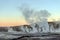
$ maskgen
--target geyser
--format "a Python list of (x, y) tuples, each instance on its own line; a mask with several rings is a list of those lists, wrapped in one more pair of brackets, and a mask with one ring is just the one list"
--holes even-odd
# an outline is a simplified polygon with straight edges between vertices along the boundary
[[(33, 29), (31, 32), (31, 33), (35, 33), (39, 31), (41, 32), (49, 32), (49, 26), (47, 20), (47, 19), (50, 15), (50, 14), (47, 10), (43, 10), (37, 11), (38, 10), (34, 11), (36, 10), (30, 8), (26, 6), (22, 7), (21, 6), (21, 10), (24, 16), (26, 21), (30, 24)], [(40, 30), (36, 30), (38, 29), (35, 27), (35, 23), (39, 25), (39, 27)], [(40, 31), (41, 30), (41, 29), (42, 27), (42, 31)], [(37, 27), (38, 27), (38, 26), (37, 25)], [(28, 31), (28, 30), (27, 29), (27, 31)]]

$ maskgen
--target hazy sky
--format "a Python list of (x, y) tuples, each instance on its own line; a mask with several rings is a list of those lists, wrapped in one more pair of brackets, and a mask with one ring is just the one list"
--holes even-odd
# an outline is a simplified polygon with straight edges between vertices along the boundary
[(30, 7), (35, 9), (36, 10), (40, 10), (44, 9), (48, 10), (51, 14), (51, 18), (59, 18), (60, 16), (60, 0), (0, 0), (0, 26), (2, 26), (15, 25), (26, 24), (26, 21), (25, 21), (23, 16), (19, 9), (19, 7), (23, 4), (28, 4)]

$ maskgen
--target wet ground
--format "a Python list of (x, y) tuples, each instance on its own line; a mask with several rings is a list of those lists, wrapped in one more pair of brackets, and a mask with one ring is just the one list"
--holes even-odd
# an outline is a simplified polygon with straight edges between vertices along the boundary
[(42, 37), (23, 37), (25, 38), (17, 39), (0, 39), (1, 40), (60, 40), (60, 37), (54, 37), (56, 38), (52, 37), (50, 38), (44, 37), (46, 38)]
[[(19, 35), (15, 34), (10, 34), (14, 36), (11, 36), (11, 38), (7, 38), (9, 37), (6, 38), (2, 38), (1, 36), (0, 40), (60, 40), (60, 34), (50, 33), (51, 34), (45, 33), (40, 34), (42, 33), (38, 33), (34, 34), (17, 34)], [(15, 36), (16, 36), (16, 38), (12, 38)], [(3, 36), (5, 37), (7, 36)], [(17, 38), (17, 36), (18, 36), (18, 37)]]

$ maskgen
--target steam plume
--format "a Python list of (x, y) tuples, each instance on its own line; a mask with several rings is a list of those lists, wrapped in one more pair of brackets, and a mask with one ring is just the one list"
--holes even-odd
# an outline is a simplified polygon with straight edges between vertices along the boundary
[(39, 21), (43, 19), (43, 20), (49, 17), (50, 15), (50, 14), (47, 10), (43, 10), (37, 11), (38, 10), (34, 11), (36, 10), (30, 8), (27, 6), (23, 6), (22, 8), (21, 6), (21, 10), (24, 16), (26, 21), (29, 23), (34, 23)]

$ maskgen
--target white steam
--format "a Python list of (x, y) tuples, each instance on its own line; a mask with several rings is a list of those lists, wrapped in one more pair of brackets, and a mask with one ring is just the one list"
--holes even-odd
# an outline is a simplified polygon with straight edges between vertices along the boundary
[(34, 11), (36, 10), (30, 8), (26, 6), (22, 6), (24, 7), (21, 7), (21, 10), (24, 16), (26, 21), (29, 23), (33, 23), (46, 19), (50, 16), (50, 14), (47, 10), (43, 10), (37, 11), (38, 10)]

